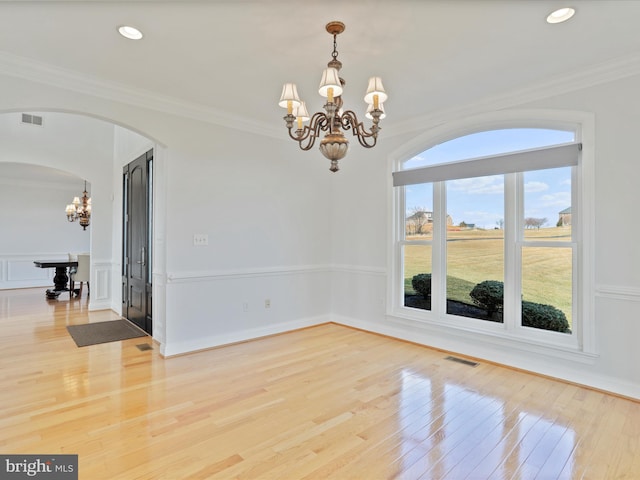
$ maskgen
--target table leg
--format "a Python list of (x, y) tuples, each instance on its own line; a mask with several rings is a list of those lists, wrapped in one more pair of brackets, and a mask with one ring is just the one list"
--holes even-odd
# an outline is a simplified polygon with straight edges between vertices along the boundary
[(68, 291), (67, 284), (69, 280), (66, 267), (55, 267), (54, 288), (46, 290), (46, 296), (50, 299), (57, 298), (63, 291)]

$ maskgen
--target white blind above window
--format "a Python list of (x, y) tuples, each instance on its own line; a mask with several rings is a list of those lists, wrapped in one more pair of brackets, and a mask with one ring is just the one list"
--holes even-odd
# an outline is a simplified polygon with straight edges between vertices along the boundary
[(577, 165), (582, 144), (578, 142), (560, 145), (485, 157), (393, 172), (393, 185), (398, 186), (494, 175), (572, 166)]

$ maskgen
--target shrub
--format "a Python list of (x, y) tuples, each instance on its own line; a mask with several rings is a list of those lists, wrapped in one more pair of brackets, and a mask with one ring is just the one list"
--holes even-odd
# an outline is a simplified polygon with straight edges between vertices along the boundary
[(425, 299), (428, 299), (431, 294), (431, 274), (429, 273), (416, 274), (412, 279), (412, 286), (414, 290), (418, 293), (422, 294)]
[(476, 285), (469, 294), (476, 305), (486, 310), (489, 317), (492, 317), (494, 313), (501, 310), (503, 306), (504, 292), (504, 287), (503, 282), (492, 280), (486, 280)]
[(567, 319), (564, 312), (550, 305), (541, 304), (527, 301), (522, 301), (522, 325), (524, 326), (566, 333), (571, 333)]

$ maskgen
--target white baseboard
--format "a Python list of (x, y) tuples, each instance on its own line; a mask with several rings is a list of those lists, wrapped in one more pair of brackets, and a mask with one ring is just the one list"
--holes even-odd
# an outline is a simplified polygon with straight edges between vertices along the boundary
[(640, 400), (640, 385), (626, 380), (591, 372), (592, 367), (574, 362), (553, 361), (553, 365), (536, 358), (535, 354), (513, 350), (512, 352), (502, 349), (498, 352), (494, 352), (493, 346), (484, 344), (476, 339), (474, 346), (463, 340), (439, 336), (431, 331), (427, 333), (418, 334), (413, 330), (409, 331), (395, 325), (385, 325), (339, 316), (333, 316), (331, 322), (399, 339), (450, 352), (468, 356), (513, 368), (600, 390), (630, 398)]
[(88, 306), (89, 311), (106, 310), (113, 310), (111, 303), (109, 299), (97, 300), (93, 301), (95, 300), (90, 299), (89, 304), (89, 308)]
[(240, 342), (257, 339), (266, 336), (283, 333), (326, 323), (330, 321), (328, 316), (320, 316), (309, 318), (286, 322), (279, 323), (259, 328), (241, 330), (225, 334), (206, 337), (187, 341), (171, 343), (167, 342), (160, 345), (160, 353), (165, 357), (169, 357), (208, 349)]

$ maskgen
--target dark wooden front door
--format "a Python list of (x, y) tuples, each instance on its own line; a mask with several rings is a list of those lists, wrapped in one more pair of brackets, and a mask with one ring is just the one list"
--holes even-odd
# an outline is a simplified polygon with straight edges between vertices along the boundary
[(123, 316), (150, 334), (152, 334), (152, 294), (151, 275), (152, 261), (151, 242), (152, 180), (153, 152), (149, 151), (123, 168), (123, 272)]

